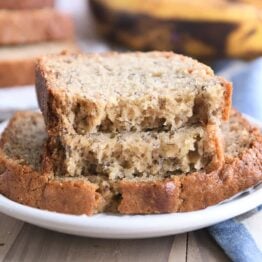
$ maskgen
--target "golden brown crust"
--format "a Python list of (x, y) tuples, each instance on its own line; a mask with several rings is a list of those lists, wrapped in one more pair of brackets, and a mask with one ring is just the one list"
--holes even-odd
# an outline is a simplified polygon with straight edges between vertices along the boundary
[(207, 148), (203, 150), (205, 151), (206, 149), (208, 152), (209, 147), (214, 148), (213, 151), (214, 152), (215, 152), (212, 158), (210, 163), (208, 164), (206, 168), (207, 172), (211, 172), (211, 171), (219, 169), (224, 163), (224, 156), (223, 141), (222, 137), (218, 133), (217, 127), (214, 125), (207, 125), (207, 132), (206, 130), (207, 136), (207, 140), (204, 147), (206, 147)]
[(91, 215), (103, 209), (105, 204), (102, 195), (96, 192), (97, 186), (87, 181), (83, 181), (80, 179), (76, 179), (72, 181), (60, 181), (51, 177), (49, 174), (45, 174), (41, 175), (27, 166), (21, 165), (13, 161), (6, 159), (4, 155), (0, 153), (0, 192), (12, 200), (19, 203), (42, 209), (64, 213), (75, 214), (84, 214)]
[(224, 120), (228, 120), (230, 115), (232, 102), (232, 94), (233, 90), (232, 83), (226, 81), (222, 78), (220, 76), (220, 80), (223, 85), (225, 88), (224, 96), (225, 100), (225, 103), (223, 109), (223, 113), (222, 115)]
[(52, 7), (54, 4), (54, 0), (22, 0), (24, 1), (18, 0), (1, 0), (0, 3), (0, 9), (31, 9), (35, 8)]
[[(59, 121), (55, 115), (55, 114), (50, 113), (51, 110), (56, 110), (57, 107), (62, 108), (66, 106), (66, 99), (63, 103), (63, 98), (66, 98), (65, 97), (62, 92), (59, 92), (59, 90), (54, 91), (50, 86), (46, 79), (47, 79), (47, 74), (43, 69), (40, 64), (40, 60), (38, 60), (35, 67), (35, 79), (36, 91), (38, 103), (39, 106), (43, 115), (45, 123), (46, 123), (48, 133), (51, 134), (56, 134), (57, 128), (59, 128)], [(54, 126), (54, 123), (56, 123), (57, 127)]]
[(39, 9), (35, 10), (30, 10), (10, 11), (4, 10), (0, 11), (0, 45), (26, 44), (31, 43), (46, 41), (57, 40), (67, 40), (72, 39), (74, 35), (74, 31), (73, 22), (70, 16), (58, 12), (52, 9)]
[(59, 181), (56, 180), (48, 182), (44, 190), (40, 203), (40, 208), (46, 209), (52, 211), (71, 214), (85, 214), (90, 215), (96, 213), (101, 210), (104, 205), (104, 201), (101, 195), (96, 192), (97, 186), (89, 182), (85, 181), (78, 180), (74, 181)]
[(181, 204), (181, 200), (179, 196), (181, 190), (180, 187), (180, 182), (178, 178), (173, 179), (175, 180), (158, 181), (142, 182), (124, 181), (120, 182), (120, 191), (122, 199), (118, 207), (118, 212), (125, 214), (139, 214), (162, 213), (177, 212)]
[(35, 207), (39, 207), (39, 201), (45, 186), (48, 181), (48, 176), (44, 175), (40, 176), (39, 173), (31, 169), (29, 166), (21, 165), (14, 161), (6, 159), (6, 157), (2, 154), (4, 153), (0, 153), (0, 165), (2, 169), (0, 175), (0, 192), (4, 195), (13, 200), (19, 203)]

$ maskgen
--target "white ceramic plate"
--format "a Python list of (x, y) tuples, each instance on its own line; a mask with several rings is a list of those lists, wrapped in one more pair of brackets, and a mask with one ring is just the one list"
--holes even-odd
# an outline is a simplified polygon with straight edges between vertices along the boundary
[[(0, 212), (10, 216), (38, 226), (60, 232), (83, 236), (103, 238), (117, 238), (121, 239), (134, 238), (143, 238), (163, 236), (176, 234), (194, 230), (209, 226), (241, 214), (246, 212), (262, 204), (262, 185), (243, 193), (226, 202), (201, 210), (192, 212), (168, 214), (150, 215), (136, 215), (132, 216), (124, 215), (99, 214), (91, 217), (61, 214), (29, 207), (14, 202), (0, 195)], [(262, 128), (262, 124), (252, 119), (252, 122), (256, 124)], [(0, 132), (2, 131), (6, 124), (0, 124)]]

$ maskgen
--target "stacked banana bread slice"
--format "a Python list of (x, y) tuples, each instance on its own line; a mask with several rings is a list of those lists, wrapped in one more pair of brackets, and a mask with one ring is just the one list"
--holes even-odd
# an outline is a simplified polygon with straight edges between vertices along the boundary
[(222, 79), (214, 76), (211, 69), (189, 58), (167, 52), (151, 52), (147, 53), (117, 53), (86, 55), (63, 55), (41, 58), (37, 66), (36, 73), (36, 83), (39, 101), (46, 123), (49, 135), (48, 145), (45, 158), (45, 167), (56, 173), (71, 176), (95, 174), (102, 174), (112, 179), (130, 177), (166, 176), (199, 170), (203, 168), (210, 170), (216, 169), (222, 165), (223, 155), (220, 127), (221, 121), (227, 120), (230, 108), (231, 90), (231, 85)]
[(262, 137), (258, 129), (254, 128), (237, 112), (232, 112), (229, 122), (223, 123), (222, 129), (225, 139), (225, 162), (222, 168), (211, 172), (202, 171), (166, 177), (118, 179), (109, 181), (105, 176), (93, 176), (95, 175), (70, 177), (60, 176), (49, 173), (42, 172), (42, 159), (44, 154), (47, 135), (42, 115), (35, 112), (24, 112), (15, 114), (2, 136), (0, 146), (0, 193), (13, 200), (26, 205), (58, 212), (74, 214), (92, 214), (100, 212), (119, 212), (123, 214), (141, 214), (175, 212), (185, 212), (204, 208), (218, 203), (252, 186), (262, 182)]
[(52, 8), (54, 0), (31, 0), (23, 1), (15, 0), (9, 1), (5, 0), (0, 2), (0, 87), (19, 85), (34, 84), (34, 66), (36, 58), (47, 54), (60, 52), (66, 49), (73, 51), (78, 50), (73, 43), (74, 31), (72, 18), (67, 15), (59, 12)]
[(19, 113), (15, 115), (2, 135), (0, 146), (0, 193), (18, 202), (36, 207), (54, 211), (75, 214), (92, 214), (100, 212), (116, 212), (126, 214), (140, 214), (190, 211), (200, 209), (217, 203), (262, 181), (262, 138), (258, 130), (254, 128), (236, 112), (230, 114), (231, 98), (231, 84), (216, 76), (210, 68), (192, 59), (169, 52), (150, 52), (145, 53), (68, 54), (52, 55), (39, 59), (36, 70), (36, 85), (39, 103), (42, 113)]

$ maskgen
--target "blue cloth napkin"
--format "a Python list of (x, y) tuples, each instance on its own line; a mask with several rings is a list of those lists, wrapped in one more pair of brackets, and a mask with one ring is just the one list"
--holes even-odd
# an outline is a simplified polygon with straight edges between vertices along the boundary
[[(262, 262), (262, 205), (257, 208), (247, 213), (212, 226), (208, 228), (209, 232), (230, 258), (235, 262)], [(261, 121), (262, 121), (262, 57), (250, 63), (245, 63), (238, 61), (224, 61), (216, 65), (215, 69), (218, 69), (217, 74), (222, 75), (233, 82), (234, 89), (233, 94), (233, 106), (241, 112), (245, 113)]]

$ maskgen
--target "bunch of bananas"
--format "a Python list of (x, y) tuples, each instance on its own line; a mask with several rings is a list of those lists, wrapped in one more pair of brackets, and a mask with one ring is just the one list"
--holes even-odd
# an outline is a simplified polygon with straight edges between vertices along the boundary
[(106, 37), (111, 40), (122, 44), (129, 48), (139, 50), (171, 50), (201, 59), (208, 59), (225, 57), (250, 59), (262, 55), (262, 0), (238, 0), (234, 1), (226, 0), (210, 0), (206, 1), (194, 0), (128, 0), (124, 1), (120, 0), (90, 0), (90, 5), (96, 19), (98, 30)]

